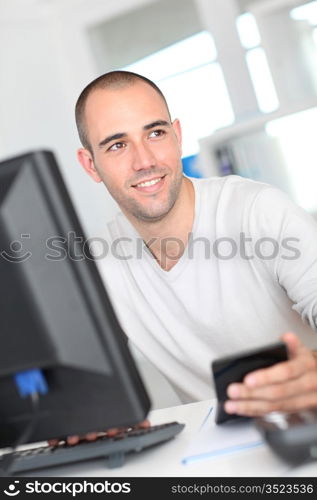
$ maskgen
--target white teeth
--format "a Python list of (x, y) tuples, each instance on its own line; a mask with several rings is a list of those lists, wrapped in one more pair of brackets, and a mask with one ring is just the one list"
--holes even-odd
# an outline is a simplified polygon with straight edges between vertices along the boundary
[(154, 179), (150, 181), (148, 181), (141, 183), (137, 184), (137, 187), (146, 187), (154, 185), (160, 181), (162, 179), (160, 178), (156, 178), (158, 179)]

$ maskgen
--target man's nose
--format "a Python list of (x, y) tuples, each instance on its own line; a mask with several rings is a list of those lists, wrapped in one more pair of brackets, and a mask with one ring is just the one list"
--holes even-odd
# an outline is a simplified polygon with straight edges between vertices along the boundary
[(133, 167), (135, 170), (139, 170), (151, 168), (155, 166), (156, 162), (155, 157), (150, 147), (142, 142), (134, 146), (134, 150)]

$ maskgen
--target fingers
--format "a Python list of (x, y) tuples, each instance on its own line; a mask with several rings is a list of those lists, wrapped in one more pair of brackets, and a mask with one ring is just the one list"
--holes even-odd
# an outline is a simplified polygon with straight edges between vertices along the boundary
[(56, 439), (54, 439), (48, 440), (48, 444), (51, 446), (57, 446), (62, 443), (65, 442), (69, 445), (74, 445), (78, 443), (81, 438), (78, 436), (70, 436), (66, 438)]
[(90, 433), (89, 433), (85, 435), (85, 439), (88, 441), (94, 441), (98, 438), (99, 434), (96, 432), (92, 432)]
[(290, 359), (296, 356), (303, 350), (307, 350), (307, 349), (297, 336), (293, 333), (291, 332), (287, 332), (281, 336), (281, 340), (286, 343)]
[(294, 333), (287, 333), (282, 336), (282, 340), (287, 344), (290, 358), (288, 361), (278, 363), (268, 368), (257, 370), (246, 375), (242, 383), (235, 383), (228, 385), (227, 394), (230, 400), (225, 403), (225, 411), (228, 413), (235, 413), (239, 415), (252, 416), (262, 415), (269, 412), (276, 411), (295, 411), (317, 405), (317, 358), (298, 338)]
[(52, 440), (48, 440), (48, 445), (51, 446), (57, 446), (59, 444), (60, 440), (56, 439), (50, 439)]
[(278, 363), (268, 368), (257, 370), (246, 375), (243, 381), (245, 385), (251, 388), (255, 387), (259, 387), (272, 384), (284, 382), (293, 379), (297, 378), (309, 371), (317, 371), (317, 366), (316, 359), (311, 351), (300, 343), (295, 341), (291, 349), (292, 353), (292, 359), (284, 362)]
[(150, 421), (146, 419), (142, 422), (141, 422), (135, 426), (133, 427), (138, 428), (147, 428), (151, 426)]
[[(113, 428), (109, 429), (103, 433), (92, 432), (87, 434), (83, 436), (73, 435), (75, 436), (69, 436), (65, 438), (61, 439), (53, 439), (47, 441), (50, 446), (57, 446), (65, 441), (68, 445), (72, 446), (77, 444), (81, 441), (95, 441), (101, 435), (105, 435), (109, 437), (114, 437), (120, 433), (124, 432), (129, 428), (123, 427)], [(150, 424), (149, 420), (145, 420), (137, 424), (132, 427), (134, 429), (148, 428), (152, 424)]]
[(117, 435), (125, 430), (126, 429), (122, 427), (120, 428), (111, 428), (107, 430), (105, 434), (109, 437), (112, 437)]
[(76, 445), (80, 440), (81, 439), (80, 436), (70, 436), (66, 438), (66, 441), (68, 445)]
[[(78, 444), (79, 441), (86, 438), (86, 435), (85, 437), (75, 436), (69, 436), (64, 438), (58, 439), (54, 439), (48, 440), (48, 444), (51, 446), (57, 446), (65, 442), (69, 445), (74, 445)], [(87, 438), (88, 440), (92, 440), (91, 437), (92, 432), (91, 434), (87, 434)]]
[(317, 406), (317, 392), (310, 392), (298, 396), (277, 401), (259, 400), (239, 400), (235, 401), (231, 400), (225, 402), (224, 407), (225, 411), (230, 414), (234, 414), (252, 417), (261, 416), (267, 413), (275, 411), (290, 412), (311, 408)]
[[(70, 446), (73, 446), (77, 444), (82, 441), (95, 441), (100, 435), (100, 433), (90, 432), (92, 433), (86, 433), (88, 434), (82, 436), (76, 435), (72, 436), (68, 436), (64, 438), (58, 439), (54, 439), (48, 440), (48, 444), (51, 446), (57, 446), (61, 444), (65, 443)], [(113, 429), (109, 429), (106, 433), (102, 433), (102, 435), (107, 435), (110, 437), (112, 437), (116, 435), (124, 429), (114, 428)]]
[(308, 371), (298, 378), (291, 379), (284, 383), (278, 383), (252, 388), (248, 387), (246, 384), (240, 383), (230, 384), (227, 391), (228, 397), (231, 399), (253, 399), (260, 400), (262, 399), (270, 401), (279, 400), (295, 396), (302, 393), (316, 391), (317, 395), (317, 370), (313, 371)]
[[(120, 428), (113, 428), (109, 429), (106, 431), (106, 435), (110, 437), (116, 436), (118, 434), (127, 430), (127, 428), (122, 427)], [(150, 422), (147, 420), (145, 420), (141, 422), (133, 426), (132, 425), (132, 429), (136, 429), (147, 428), (150, 426)]]

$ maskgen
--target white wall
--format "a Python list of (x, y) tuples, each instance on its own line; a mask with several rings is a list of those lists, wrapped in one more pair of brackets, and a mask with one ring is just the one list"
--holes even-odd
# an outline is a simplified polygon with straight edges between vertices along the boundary
[[(39, 2), (29, 2), (29, 8), (21, 9), (21, 0), (13, 0), (12, 3), (1, 1), (0, 6), (0, 65), (1, 69), (0, 90), (0, 157), (4, 158), (30, 150), (41, 148), (53, 150), (57, 156), (65, 179), (76, 207), (88, 234), (99, 234), (107, 220), (111, 219), (117, 208), (103, 186), (93, 183), (82, 170), (76, 159), (76, 150), (79, 145), (74, 118), (74, 104), (82, 88), (97, 75), (85, 38), (85, 32), (81, 18), (83, 10), (77, 20), (71, 13), (74, 2), (58, 3), (43, 2), (39, 9)], [(88, 8), (88, 2), (82, 2), (84, 8)], [(109, 8), (111, 2), (106, 2)]]
[(91, 41), (91, 46), (96, 59), (98, 69), (102, 73), (105, 67), (105, 56), (112, 69), (126, 66), (190, 36), (201, 30), (201, 22), (198, 10), (194, 0), (161, 0), (150, 2), (128, 11), (117, 17), (99, 21), (88, 29), (88, 35)]

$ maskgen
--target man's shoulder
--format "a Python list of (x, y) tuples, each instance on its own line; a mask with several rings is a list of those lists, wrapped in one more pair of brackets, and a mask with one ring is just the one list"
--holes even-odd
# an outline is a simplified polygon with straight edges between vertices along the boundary
[(214, 176), (205, 178), (191, 179), (195, 184), (196, 189), (202, 193), (206, 193), (215, 195), (218, 193), (223, 196), (231, 196), (246, 197), (250, 196), (251, 198), (263, 191), (274, 187), (269, 184), (257, 181), (237, 175), (230, 175), (226, 176)]

